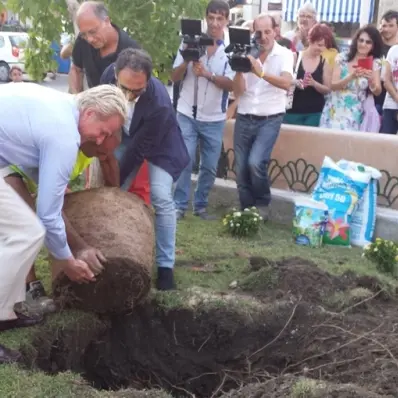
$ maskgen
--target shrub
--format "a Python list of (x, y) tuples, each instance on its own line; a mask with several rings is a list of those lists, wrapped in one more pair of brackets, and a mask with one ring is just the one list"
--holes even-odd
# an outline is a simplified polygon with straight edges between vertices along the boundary
[(397, 267), (398, 261), (398, 245), (391, 241), (385, 240), (378, 237), (374, 242), (364, 248), (364, 256), (368, 259), (375, 263), (379, 271), (396, 276)]

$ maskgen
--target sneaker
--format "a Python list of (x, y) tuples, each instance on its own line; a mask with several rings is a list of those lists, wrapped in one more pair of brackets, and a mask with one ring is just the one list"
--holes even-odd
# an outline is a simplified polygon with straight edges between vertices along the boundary
[(182, 210), (176, 210), (176, 215), (177, 221), (178, 221), (184, 218), (185, 216), (185, 212)]
[(215, 215), (211, 215), (205, 210), (201, 210), (203, 211), (195, 212), (194, 211), (194, 215), (202, 219), (203, 220), (208, 221), (212, 221), (217, 220), (217, 217)]
[(31, 314), (40, 314), (42, 315), (56, 312), (56, 306), (54, 300), (48, 297), (42, 284), (41, 281), (35, 281), (28, 284), (28, 289), (26, 293), (26, 300), (22, 305), (27, 312)]

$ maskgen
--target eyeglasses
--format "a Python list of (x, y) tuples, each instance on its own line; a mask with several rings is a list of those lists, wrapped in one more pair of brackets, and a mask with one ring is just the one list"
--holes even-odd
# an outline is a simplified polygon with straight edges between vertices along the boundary
[(139, 89), (131, 89), (126, 87), (120, 83), (118, 81), (118, 87), (126, 94), (131, 95), (135, 97), (137, 97), (141, 95), (146, 91), (146, 87)]
[(313, 15), (307, 14), (301, 14), (300, 13), (299, 18), (306, 19), (313, 19), (314, 17)]
[(366, 39), (364, 39), (360, 38), (359, 40), (358, 38), (358, 43), (364, 44), (371, 45), (373, 44), (372, 40)]

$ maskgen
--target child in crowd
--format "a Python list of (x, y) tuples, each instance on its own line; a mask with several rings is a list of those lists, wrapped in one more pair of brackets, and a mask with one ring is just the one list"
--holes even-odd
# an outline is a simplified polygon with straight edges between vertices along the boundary
[(13, 83), (22, 82), (23, 80), (23, 73), (21, 68), (17, 66), (12, 66), (10, 70), (10, 78)]

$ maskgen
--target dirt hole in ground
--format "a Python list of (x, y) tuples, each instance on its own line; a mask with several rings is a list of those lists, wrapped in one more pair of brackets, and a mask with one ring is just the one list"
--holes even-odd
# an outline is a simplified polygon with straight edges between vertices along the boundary
[[(55, 339), (42, 339), (36, 343), (36, 364), (45, 371), (54, 373), (68, 369), (80, 373), (97, 389), (117, 390), (122, 388), (147, 389), (163, 389), (178, 397), (204, 397), (233, 396), (230, 391), (249, 385), (262, 385), (264, 390), (270, 393), (258, 397), (292, 397), (293, 386), (283, 390), (265, 388), (282, 376), (320, 379), (338, 386), (342, 383), (352, 383), (362, 388), (359, 394), (345, 396), (366, 398), (363, 391), (376, 394), (395, 394), (398, 389), (398, 330), (398, 316), (395, 299), (380, 300), (380, 292), (372, 292), (368, 286), (379, 286), (375, 283), (363, 288), (360, 280), (352, 276), (337, 278), (327, 274), (311, 263), (297, 258), (278, 263), (264, 259), (263, 263), (259, 260), (242, 282), (241, 290), (222, 294), (195, 289), (180, 293), (179, 301), (174, 299), (173, 308), (165, 306), (168, 295), (157, 298), (136, 309), (134, 313), (110, 317), (100, 322), (96, 332), (92, 324), (80, 325), (74, 330), (59, 330)], [(341, 397), (345, 395), (322, 395)], [(86, 326), (90, 336), (84, 331)]]

